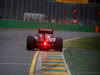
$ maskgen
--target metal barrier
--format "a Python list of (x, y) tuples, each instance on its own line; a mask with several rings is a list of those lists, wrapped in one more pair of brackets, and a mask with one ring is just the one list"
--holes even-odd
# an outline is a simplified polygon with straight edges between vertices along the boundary
[[(45, 16), (45, 22), (61, 23), (73, 23), (73, 20), (76, 20), (80, 23), (86, 25), (92, 26), (97, 24), (96, 16), (95, 12), (98, 8), (99, 10), (100, 5), (95, 3), (88, 3), (86, 4), (82, 3), (84, 4), (77, 3), (73, 4), (75, 3), (66, 3), (54, 2), (54, 0), (0, 0), (1, 2), (0, 1), (1, 5), (1, 9), (0, 10), (2, 14), (3, 12), (2, 17), (3, 15), (3, 19), (9, 19), (24, 20), (24, 14), (27, 13), (31, 13), (44, 14)], [(27, 18), (31, 18), (27, 20), (32, 20), (33, 17), (27, 16)], [(98, 24), (100, 24), (100, 21), (98, 21)], [(38, 21), (37, 19), (36, 21)]]

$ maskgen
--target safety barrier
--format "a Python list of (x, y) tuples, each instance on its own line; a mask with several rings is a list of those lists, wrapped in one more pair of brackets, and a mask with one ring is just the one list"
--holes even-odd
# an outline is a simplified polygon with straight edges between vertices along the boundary
[[(82, 25), (83, 24), (79, 25), (81, 24), (60, 24), (45, 22), (34, 22), (30, 21), (32, 22), (28, 21), (30, 22), (26, 21), (28, 22), (24, 21), (12, 20), (0, 20), (0, 28), (30, 28), (34, 29), (42, 27), (46, 27), (56, 29), (57, 30), (70, 31), (84, 32), (95, 32), (95, 27)], [(99, 27), (99, 29), (100, 29), (100, 28)], [(100, 31), (99, 30), (99, 32), (100, 32)]]

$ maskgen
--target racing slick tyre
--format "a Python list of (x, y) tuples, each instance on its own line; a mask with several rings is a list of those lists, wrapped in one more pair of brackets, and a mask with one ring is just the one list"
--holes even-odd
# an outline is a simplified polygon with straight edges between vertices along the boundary
[(27, 50), (34, 50), (35, 44), (35, 38), (33, 36), (29, 35), (28, 37), (27, 35), (27, 40), (26, 44), (27, 42), (26, 46)]
[(60, 51), (62, 51), (63, 46), (63, 42), (62, 38), (57, 37), (56, 39), (55, 46), (55, 50)]

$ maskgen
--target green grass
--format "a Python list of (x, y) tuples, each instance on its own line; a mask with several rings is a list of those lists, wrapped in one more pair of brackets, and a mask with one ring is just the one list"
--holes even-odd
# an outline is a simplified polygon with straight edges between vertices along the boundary
[(67, 48), (67, 49), (63, 51), (65, 52), (63, 52), (65, 60), (72, 74), (73, 75), (100, 75), (100, 68), (98, 67), (100, 64), (100, 60), (98, 60), (100, 56), (100, 52), (96, 51), (98, 50), (93, 49), (89, 49), (75, 48)]
[(65, 60), (72, 74), (73, 75), (91, 75), (91, 74), (95, 75), (99, 75), (98, 72), (100, 72), (100, 68), (99, 70), (98, 65), (100, 65), (100, 61), (98, 60), (100, 56), (100, 36), (95, 36), (93, 37), (86, 37), (78, 38), (70, 40), (65, 40), (64, 43), (64, 47), (66, 48), (63, 53), (64, 55)]
[(100, 36), (96, 36), (94, 37), (88, 37), (75, 39), (64, 41), (64, 47), (67, 48), (82, 48), (91, 49), (95, 49), (100, 50)]

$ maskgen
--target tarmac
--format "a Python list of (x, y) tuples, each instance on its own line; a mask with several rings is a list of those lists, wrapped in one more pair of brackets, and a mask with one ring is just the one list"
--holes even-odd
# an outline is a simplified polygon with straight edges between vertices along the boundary
[[(27, 51), (26, 48), (26, 41), (27, 35), (33, 35), (37, 34), (37, 31), (35, 30), (31, 30), (27, 29), (23, 30), (24, 29), (20, 30), (22, 29), (0, 29), (0, 75), (28, 75), (29, 73), (29, 69), (31, 65), (32, 61), (33, 56), (34, 58), (35, 51)], [(97, 33), (93, 33), (81, 32), (69, 32), (55, 31), (54, 36), (57, 37), (61, 37), (65, 40), (77, 37), (83, 37), (94, 36), (98, 35)]]

